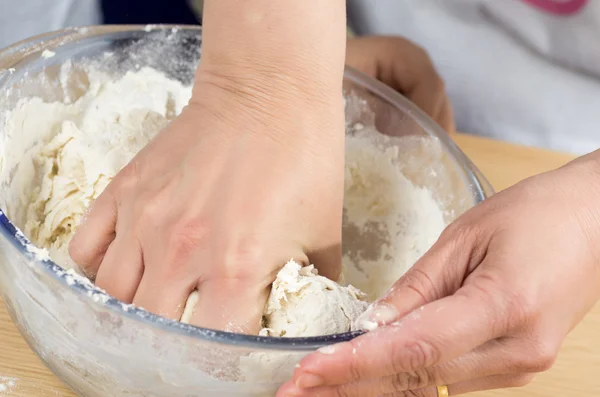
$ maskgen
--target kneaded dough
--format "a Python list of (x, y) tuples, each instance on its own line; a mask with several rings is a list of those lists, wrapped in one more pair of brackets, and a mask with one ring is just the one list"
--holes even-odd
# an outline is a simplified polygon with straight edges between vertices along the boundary
[[(73, 101), (45, 102), (39, 98), (24, 98), (4, 120), (5, 133), (0, 144), (0, 207), (6, 208), (8, 216), (37, 245), (50, 250), (50, 255), (58, 265), (68, 268), (75, 267), (68, 254), (68, 244), (91, 202), (100, 194), (110, 181), (134, 156), (146, 144), (182, 110), (191, 96), (191, 89), (153, 69), (144, 68), (117, 79), (91, 70), (87, 77), (89, 83), (80, 97)], [(277, 276), (265, 308), (262, 335), (288, 337), (324, 335), (350, 331), (353, 321), (367, 306), (366, 302), (379, 296), (419, 258), (433, 243), (445, 226), (443, 213), (428, 190), (415, 186), (403, 176), (398, 165), (398, 150), (385, 149), (378, 132), (371, 130), (349, 136), (346, 143), (346, 178), (344, 218), (344, 280), (360, 288), (364, 293), (353, 287), (341, 285), (318, 275), (313, 266), (302, 267), (293, 261), (284, 266)], [(195, 306), (196, 293), (189, 298), (182, 320), (188, 322)]]
[(350, 330), (355, 319), (367, 309), (366, 295), (351, 285), (343, 286), (318, 274), (313, 265), (304, 267), (292, 260), (286, 264), (278, 274), (271, 291), (264, 313), (265, 328), (259, 333), (264, 336), (291, 337), (300, 337), (328, 335)]
[[(351, 330), (354, 321), (367, 307), (366, 294), (351, 285), (345, 286), (339, 284), (320, 275), (313, 265), (303, 267), (292, 259), (280, 270), (273, 284), (263, 315), (263, 327), (258, 335), (264, 336), (287, 337), (304, 337), (337, 334)], [(185, 323), (189, 323), (191, 319), (198, 300), (198, 293), (194, 291), (188, 300), (181, 319)]]

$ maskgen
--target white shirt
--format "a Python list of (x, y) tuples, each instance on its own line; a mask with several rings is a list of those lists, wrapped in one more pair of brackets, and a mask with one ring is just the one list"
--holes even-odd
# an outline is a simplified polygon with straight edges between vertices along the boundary
[(427, 49), (445, 81), (454, 106), (459, 130), (528, 145), (544, 147), (580, 154), (600, 148), (600, 0), (348, 0), (350, 23), (358, 34), (391, 34), (404, 36)]
[(0, 0), (0, 49), (27, 38), (33, 36), (67, 27), (96, 25), (101, 23), (102, 18), (98, 0)]

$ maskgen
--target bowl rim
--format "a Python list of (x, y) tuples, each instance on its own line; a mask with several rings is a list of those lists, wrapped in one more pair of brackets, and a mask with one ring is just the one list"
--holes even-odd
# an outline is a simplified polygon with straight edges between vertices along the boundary
[[(296, 352), (309, 352), (324, 346), (350, 340), (362, 334), (362, 331), (312, 337), (288, 338), (248, 335), (198, 327), (155, 315), (141, 308), (126, 304), (109, 296), (103, 291), (90, 283), (75, 279), (65, 270), (50, 259), (36, 256), (34, 246), (0, 209), (0, 234), (34, 265), (34, 270), (41, 270), (55, 282), (83, 297), (87, 304), (98, 310), (107, 310), (132, 320), (138, 321), (161, 331), (211, 343), (232, 345), (242, 348)], [(492, 187), (481, 173), (458, 147), (441, 127), (409, 100), (396, 91), (382, 83), (346, 65), (344, 73), (344, 79), (365, 88), (391, 105), (407, 114), (422, 127), (424, 131), (438, 139), (460, 167), (475, 197), (476, 205), (494, 193)], [(2, 82), (2, 71), (10, 70), (11, 64), (27, 56), (42, 52), (47, 49), (53, 49), (74, 41), (106, 35), (130, 32), (147, 33), (159, 30), (184, 30), (202, 32), (202, 27), (194, 25), (177, 25), (160, 24), (156, 25), (104, 25), (63, 29), (29, 38), (0, 51), (0, 86)], [(104, 295), (106, 299), (101, 300), (91, 299), (94, 294)]]

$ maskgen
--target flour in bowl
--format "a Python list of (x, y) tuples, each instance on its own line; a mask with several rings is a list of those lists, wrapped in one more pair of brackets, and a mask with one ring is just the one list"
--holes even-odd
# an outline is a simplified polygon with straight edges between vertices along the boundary
[[(33, 243), (48, 250), (56, 263), (66, 268), (75, 267), (68, 255), (68, 244), (89, 205), (103, 190), (119, 170), (126, 165), (145, 144), (183, 110), (191, 95), (191, 89), (153, 69), (143, 68), (117, 79), (92, 71), (86, 76), (89, 83), (80, 98), (65, 102), (45, 102), (39, 98), (23, 99), (5, 118), (0, 167), (0, 206)], [(278, 275), (264, 313), (265, 327), (261, 334), (272, 336), (315, 336), (349, 331), (353, 320), (366, 308), (367, 302), (381, 295), (432, 245), (446, 225), (443, 212), (428, 189), (416, 186), (404, 176), (398, 164), (402, 161), (396, 145), (402, 138), (385, 137), (371, 127), (347, 136), (344, 221), (344, 268), (342, 285), (320, 277), (312, 267), (302, 268), (293, 261), (287, 264)]]

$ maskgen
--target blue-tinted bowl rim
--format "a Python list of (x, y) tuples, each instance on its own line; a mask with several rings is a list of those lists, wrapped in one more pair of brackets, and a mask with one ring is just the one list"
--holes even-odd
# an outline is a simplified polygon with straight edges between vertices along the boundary
[[(283, 338), (246, 335), (197, 327), (164, 318), (153, 314), (143, 309), (131, 306), (126, 310), (121, 302), (111, 297), (105, 302), (98, 302), (89, 297), (90, 286), (66, 275), (63, 269), (51, 260), (40, 260), (26, 248), (30, 242), (18, 235), (19, 231), (0, 209), (0, 232), (22, 255), (67, 289), (72, 289), (90, 304), (102, 310), (107, 310), (162, 330), (212, 343), (218, 343), (246, 348), (285, 351), (313, 351), (322, 346), (351, 340), (363, 333), (359, 331), (325, 336), (298, 338)], [(366, 89), (413, 118), (426, 132), (437, 138), (460, 166), (474, 193), (476, 204), (493, 194), (491, 186), (479, 171), (441, 128), (414, 104), (397, 92), (376, 80), (347, 66), (343, 78)], [(0, 61), (5, 57), (23, 54), (41, 53), (51, 41), (61, 40), (67, 42), (69, 38), (82, 39), (109, 34), (129, 32), (140, 33), (166, 29), (197, 30), (201, 35), (201, 27), (190, 25), (105, 25), (80, 28), (70, 28), (34, 37), (16, 44), (0, 52)], [(103, 293), (103, 291), (93, 288), (94, 292)]]

